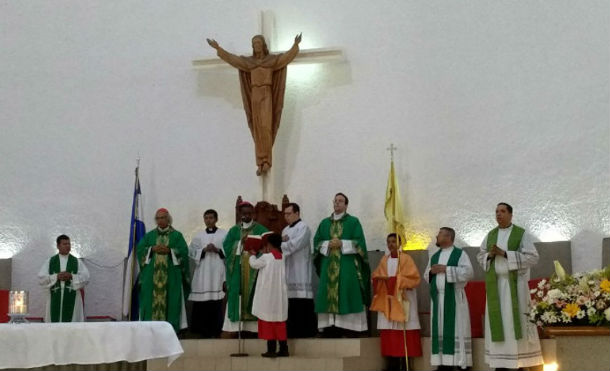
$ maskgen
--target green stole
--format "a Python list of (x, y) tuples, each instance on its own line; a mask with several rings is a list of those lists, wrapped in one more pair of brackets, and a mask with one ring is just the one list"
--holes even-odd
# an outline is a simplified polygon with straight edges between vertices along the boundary
[[(445, 282), (444, 304), (443, 313), (443, 331), (442, 354), (454, 354), (455, 346), (455, 315), (456, 311), (455, 288), (455, 284), (451, 282)], [(438, 291), (436, 283), (436, 273), (430, 283), (430, 295), (432, 299), (432, 354), (439, 354), (438, 316)], [(446, 266), (457, 266), (462, 253), (461, 249), (455, 247), (451, 253), (447, 262)], [(442, 249), (439, 249), (431, 258), (430, 266), (437, 264), (439, 260)]]
[[(58, 280), (50, 289), (50, 304), (51, 322), (71, 322), (73, 316), (74, 306), (76, 298), (76, 290), (72, 289), (70, 280), (65, 281), (63, 292), (63, 301), (62, 297), (61, 281)], [(66, 272), (69, 272), (74, 275), (78, 273), (78, 259), (69, 253), (66, 268)], [(56, 274), (61, 272), (59, 254), (52, 256), (49, 263), (49, 274)]]
[[(495, 267), (495, 258), (490, 261), (490, 265), (485, 277), (487, 300), (487, 305), (492, 342), (500, 342), (504, 341), (503, 325), (500, 304)], [(520, 319), (517, 282), (518, 282), (518, 271), (509, 271), (509, 283), (511, 299), (515, 339), (522, 339), (522, 332)], [(507, 244), (508, 251), (517, 251), (525, 231), (523, 228), (513, 225)], [(498, 226), (490, 231), (487, 237), (487, 251), (490, 251), (493, 246), (497, 243), (498, 233)]]

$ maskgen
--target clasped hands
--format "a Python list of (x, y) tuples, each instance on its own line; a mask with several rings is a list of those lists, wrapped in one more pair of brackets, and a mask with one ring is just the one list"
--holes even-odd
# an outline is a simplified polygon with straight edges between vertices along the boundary
[(214, 244), (210, 243), (202, 250), (205, 252), (209, 252), (218, 253), (219, 251)]
[(495, 257), (496, 256), (502, 256), (506, 258), (507, 258), (507, 252), (504, 250), (503, 250), (496, 245), (494, 245), (488, 253), (488, 258), (491, 259)]
[(57, 279), (60, 281), (67, 281), (71, 279), (72, 278), (72, 274), (69, 272), (65, 271), (63, 272), (59, 272), (57, 275)]
[(328, 247), (333, 250), (340, 249), (342, 246), (342, 241), (339, 239), (335, 237), (329, 241)]
[(435, 264), (430, 267), (430, 273), (432, 274), (445, 273), (446, 271), (446, 265), (439, 264)]
[(152, 251), (157, 254), (162, 255), (166, 255), (170, 253), (170, 248), (164, 245), (157, 245), (152, 247)]

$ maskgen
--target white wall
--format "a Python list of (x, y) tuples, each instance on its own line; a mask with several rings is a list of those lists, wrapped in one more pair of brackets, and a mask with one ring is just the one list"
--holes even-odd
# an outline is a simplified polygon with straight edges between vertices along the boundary
[[(345, 51), (345, 63), (289, 67), (284, 115), (274, 151), (274, 202), (284, 193), (302, 205), (304, 219), (312, 225), (330, 213), (332, 194), (341, 190), (350, 196), (350, 211), (362, 219), (370, 249), (383, 248), (384, 225), (383, 204), (389, 161), (386, 147), (392, 142), (397, 145), (396, 166), (412, 232), (428, 241), (442, 224), (457, 228), (460, 244), (477, 245), (494, 222), (493, 211), (496, 203), (503, 200), (514, 205), (516, 221), (544, 240), (572, 240), (575, 271), (599, 267), (602, 237), (610, 234), (610, 157), (608, 39), (610, 6), (607, 1), (474, 1), (466, 2), (420, 1), (334, 2), (216, 1), (0, 1), (0, 155), (0, 254), (13, 257), (13, 286), (33, 290), (32, 314), (42, 314), (42, 291), (36, 287), (35, 274), (45, 258), (54, 252), (54, 238), (63, 232), (71, 236), (77, 253), (103, 266), (119, 265), (126, 252), (135, 160), (139, 153), (147, 224), (150, 229), (154, 210), (162, 205), (172, 211), (176, 227), (189, 238), (200, 226), (202, 210), (213, 206), (221, 215), (221, 226), (230, 227), (236, 195), (255, 201), (260, 193), (253, 157), (253, 147), (241, 104), (237, 74), (232, 69), (199, 71), (190, 68), (191, 60), (214, 55), (203, 39), (212, 36), (230, 51), (248, 53), (250, 37), (258, 31), (258, 11), (270, 10), (275, 14), (276, 50), (288, 49), (295, 34), (303, 32), (302, 48), (339, 46)], [(87, 295), (87, 314), (120, 314), (121, 268), (105, 269), (89, 265), (94, 274)]]

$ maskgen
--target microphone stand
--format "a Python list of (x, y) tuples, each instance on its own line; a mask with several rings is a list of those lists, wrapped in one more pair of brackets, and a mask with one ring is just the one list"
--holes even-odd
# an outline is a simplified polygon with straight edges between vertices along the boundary
[[(239, 289), (240, 295), (238, 303), (239, 307), (239, 313), (238, 336), (238, 348), (237, 353), (230, 354), (231, 357), (246, 357), (250, 355), (245, 352), (245, 339), (242, 339), (241, 334), (243, 321), (242, 320), (242, 307), (241, 286), (241, 278), (240, 276), (239, 285)], [(242, 261), (241, 262), (243, 252), (244, 251), (240, 251), (239, 259), (240, 259), (240, 275), (241, 277)], [(241, 250), (241, 240), (240, 242), (240, 250)]]

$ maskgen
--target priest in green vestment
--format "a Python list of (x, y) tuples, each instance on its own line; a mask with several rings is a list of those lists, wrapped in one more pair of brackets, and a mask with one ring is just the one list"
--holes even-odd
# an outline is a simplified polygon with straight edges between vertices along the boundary
[(250, 235), (260, 235), (269, 230), (265, 227), (253, 220), (254, 208), (251, 203), (244, 201), (238, 205), (241, 222), (233, 226), (228, 232), (223, 244), (226, 266), (227, 307), (222, 331), (228, 332), (247, 331), (254, 333), (258, 331), (257, 318), (251, 314), (251, 309), (257, 270), (250, 268), (249, 261), (250, 254), (243, 249), (246, 237)]
[(71, 248), (70, 238), (65, 235), (60, 235), (56, 240), (58, 253), (45, 261), (38, 274), (39, 283), (46, 291), (48, 296), (44, 318), (45, 322), (81, 322), (85, 321), (83, 297), (82, 296), (82, 290), (89, 280), (90, 275), (86, 267), (81, 260), (70, 254)]
[(318, 315), (318, 329), (324, 329), (324, 335), (328, 337), (343, 335), (354, 335), (354, 332), (362, 332), (367, 330), (366, 308), (370, 303), (370, 270), (364, 233), (358, 218), (346, 213), (349, 199), (342, 193), (338, 193), (334, 199), (334, 213), (329, 217), (321, 221), (314, 237), (314, 264), (318, 275), (320, 279), (315, 302), (315, 310)]
[(155, 218), (157, 227), (145, 235), (137, 245), (137, 256), (140, 269), (140, 321), (167, 321), (173, 326), (176, 332), (187, 327), (186, 311), (184, 303), (190, 292), (188, 246), (182, 234), (173, 228), (171, 216), (166, 209), (162, 208), (156, 212)]
[(455, 230), (448, 227), (441, 227), (436, 238), (436, 245), (439, 249), (435, 251), (430, 251), (428, 264), (423, 277), (430, 284), (431, 312), (430, 318), (431, 338), (431, 347), (430, 364), (438, 369), (459, 367), (465, 369), (472, 366), (472, 344), (469, 307), (465, 291), (466, 283), (474, 277), (472, 265), (467, 253), (454, 245), (455, 237)]
[(537, 366), (544, 363), (536, 325), (528, 320), (528, 316), (531, 298), (530, 297), (528, 282), (530, 278), (530, 269), (537, 264), (539, 257), (534, 242), (534, 238), (523, 228), (512, 223), (513, 209), (511, 205), (501, 202), (496, 207), (496, 219), (498, 226), (490, 231), (484, 239), (477, 255), (478, 262), (485, 272), (486, 298), (485, 327), (485, 362), (492, 368), (520, 369)]

